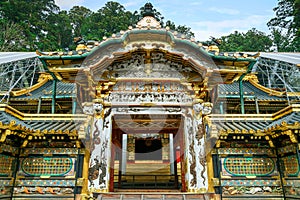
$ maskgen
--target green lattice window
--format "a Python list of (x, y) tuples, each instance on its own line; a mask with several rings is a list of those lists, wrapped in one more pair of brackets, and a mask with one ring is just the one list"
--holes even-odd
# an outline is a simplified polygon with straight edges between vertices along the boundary
[(28, 176), (63, 176), (74, 175), (74, 159), (72, 158), (60, 157), (30, 157), (28, 158), (24, 158), (21, 162), (21, 169), (24, 174)]
[(267, 176), (272, 175), (276, 168), (275, 162), (272, 158), (260, 157), (229, 157), (227, 158), (223, 158), (222, 161), (223, 169), (222, 171), (223, 175), (240, 176)]

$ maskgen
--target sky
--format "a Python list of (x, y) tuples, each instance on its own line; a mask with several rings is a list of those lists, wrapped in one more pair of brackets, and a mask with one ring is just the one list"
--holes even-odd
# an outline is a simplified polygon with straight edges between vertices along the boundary
[[(124, 6), (126, 10), (132, 12), (137, 11), (148, 2), (152, 3), (155, 9), (165, 17), (164, 21), (170, 20), (177, 25), (185, 25), (191, 28), (191, 32), (195, 33), (195, 38), (200, 41), (209, 40), (210, 36), (216, 37), (225, 36), (235, 32), (233, 31), (246, 32), (252, 28), (256, 28), (258, 30), (269, 34), (270, 32), (267, 26), (268, 21), (275, 16), (273, 8), (277, 6), (278, 0), (150, 0), (113, 0)], [(83, 6), (96, 12), (98, 10), (104, 6), (107, 1), (101, 0), (55, 0), (56, 4), (63, 10), (68, 10), (75, 5)]]

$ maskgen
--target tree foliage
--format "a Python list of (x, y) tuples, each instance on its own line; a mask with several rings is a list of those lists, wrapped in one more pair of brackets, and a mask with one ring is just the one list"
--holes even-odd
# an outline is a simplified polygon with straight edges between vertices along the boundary
[(59, 11), (59, 7), (56, 5), (54, 0), (11, 0), (7, 1), (0, 1), (0, 11), (2, 20), (3, 20), (9, 23), (13, 23), (17, 24), (22, 27), (23, 30), (29, 44), (29, 50), (33, 50), (37, 48), (37, 44), (40, 42), (39, 38), (44, 36), (44, 33), (47, 32), (48, 24), (48, 17), (53, 14), (57, 13)]
[(183, 34), (187, 36), (187, 38), (191, 38), (195, 37), (194, 33), (192, 32), (190, 27), (188, 27), (185, 25), (181, 26), (183, 25), (180, 25), (176, 26), (175, 23), (169, 20), (166, 23), (165, 27), (169, 27), (170, 29), (178, 32)]
[[(22, 51), (26, 50), (30, 51), (38, 49), (44, 51), (63, 50), (67, 48), (74, 48), (73, 37), (82, 37), (86, 40), (102, 40), (104, 36), (108, 37), (123, 30), (127, 30), (129, 26), (135, 26), (145, 13), (145, 7), (141, 7), (139, 11), (129, 12), (119, 2), (109, 1), (101, 8), (98, 11), (94, 12), (89, 9), (82, 6), (75, 6), (68, 11), (62, 10), (55, 4), (55, 0), (7, 0), (0, 2), (0, 19), (2, 30), (5, 32), (0, 36), (7, 39), (1, 41), (1, 51), (6, 51), (17, 50)], [(189, 27), (185, 26), (177, 26), (172, 22), (171, 29), (184, 33), (189, 37), (195, 36)], [(150, 10), (155, 18), (164, 26), (164, 17), (155, 9), (153, 9), (151, 4), (147, 4), (152, 8)], [(7, 36), (15, 35), (15, 40), (8, 40)], [(20, 41), (13, 47), (10, 45), (17, 41)], [(5, 23), (7, 26), (3, 27)]]
[(116, 2), (114, 2), (110, 1), (105, 4), (105, 6), (100, 9), (95, 13), (93, 13), (89, 16), (85, 22), (81, 31), (81, 35), (82, 35), (87, 39), (95, 39), (100, 40), (105, 36), (107, 37), (122, 30), (126, 30), (131, 23), (132, 13), (128, 11), (125, 10), (124, 6)]
[(17, 51), (21, 50), (25, 51), (28, 46), (28, 44), (26, 40), (26, 37), (23, 30), (21, 26), (13, 22), (8, 22), (8, 23), (4, 21), (0, 21), (0, 30), (1, 28), (0, 37), (0, 51)]
[(74, 7), (70, 9), (68, 16), (70, 17), (71, 22), (75, 37), (76, 36), (81, 36), (82, 30), (83, 32), (82, 28), (85, 23), (90, 16), (91, 16), (93, 12), (89, 9), (82, 6), (74, 6)]
[[(185, 34), (189, 38), (195, 36), (191, 29), (185, 25), (177, 25), (173, 22), (169, 20), (166, 21), (160, 12), (153, 8), (151, 4), (146, 4), (137, 11), (131, 12), (126, 10), (119, 2), (109, 1), (101, 8), (95, 12), (82, 6), (75, 6), (68, 11), (62, 10), (55, 4), (55, 0), (6, 0), (0, 2), (0, 27), (2, 31), (0, 33), (0, 51), (32, 51), (38, 49), (45, 51), (62, 50), (67, 48), (74, 49), (73, 38), (78, 36), (82, 37), (86, 40), (102, 40), (104, 36), (108, 37), (123, 30), (127, 30), (129, 26), (134, 26), (145, 15), (151, 13), (160, 22), (162, 27), (168, 27), (172, 30)], [(299, 51), (300, 45), (300, 0), (278, 0), (278, 5), (274, 10), (276, 17), (270, 20), (268, 25), (272, 31), (272, 35), (268, 36), (264, 33), (254, 28), (245, 33), (235, 32), (227, 36), (222, 37), (223, 42), (219, 48), (223, 51), (269, 51), (272, 43), (276, 46), (278, 51)]]
[(278, 0), (278, 5), (273, 9), (276, 16), (270, 20), (267, 24), (272, 31), (273, 35), (274, 42), (279, 52), (280, 51), (300, 51), (300, 0)]
[(241, 33), (237, 31), (227, 36), (222, 36), (221, 38), (222, 42), (220, 46), (220, 50), (222, 51), (231, 52), (240, 51), (249, 52), (266, 51), (270, 51), (270, 49), (272, 45), (272, 41), (269, 36), (268, 36), (263, 32), (259, 31), (254, 28), (245, 33)]

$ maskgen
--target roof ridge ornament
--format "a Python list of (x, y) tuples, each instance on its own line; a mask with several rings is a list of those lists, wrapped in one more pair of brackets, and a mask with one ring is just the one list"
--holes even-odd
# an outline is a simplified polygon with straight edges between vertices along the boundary
[(142, 9), (143, 9), (141, 14), (142, 14), (143, 17), (148, 17), (146, 16), (155, 17), (154, 11), (153, 9), (153, 5), (149, 2), (147, 3), (146, 3)]
[(153, 5), (149, 2), (145, 4), (144, 7), (141, 8), (141, 13), (143, 17), (137, 24), (137, 27), (140, 28), (145, 28), (145, 27), (149, 29), (152, 27), (159, 28), (161, 28), (161, 24), (160, 23), (155, 17), (155, 9), (153, 9)]
[(161, 26), (159, 22), (153, 17), (149, 16), (147, 16), (143, 18), (137, 23), (137, 27), (140, 28), (146, 28), (150, 29), (151, 27), (160, 28), (161, 28)]

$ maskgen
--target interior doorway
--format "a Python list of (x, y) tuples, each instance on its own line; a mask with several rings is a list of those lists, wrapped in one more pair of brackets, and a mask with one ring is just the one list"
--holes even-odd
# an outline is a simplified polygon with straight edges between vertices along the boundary
[(162, 143), (161, 139), (153, 138), (141, 138), (135, 140), (135, 160), (151, 160), (163, 160), (162, 157)]
[[(182, 190), (182, 183), (184, 179), (184, 173), (182, 173), (182, 166), (181, 162), (184, 160), (181, 151), (183, 151), (182, 134), (181, 130), (178, 125), (176, 128), (170, 129), (161, 129), (160, 131), (152, 130), (144, 130), (144, 131), (133, 129), (124, 131), (117, 127), (113, 127), (112, 144), (111, 165), (112, 166), (110, 173), (110, 191), (140, 189), (155, 189)], [(181, 118), (178, 118), (179, 122), (180, 125)]]

